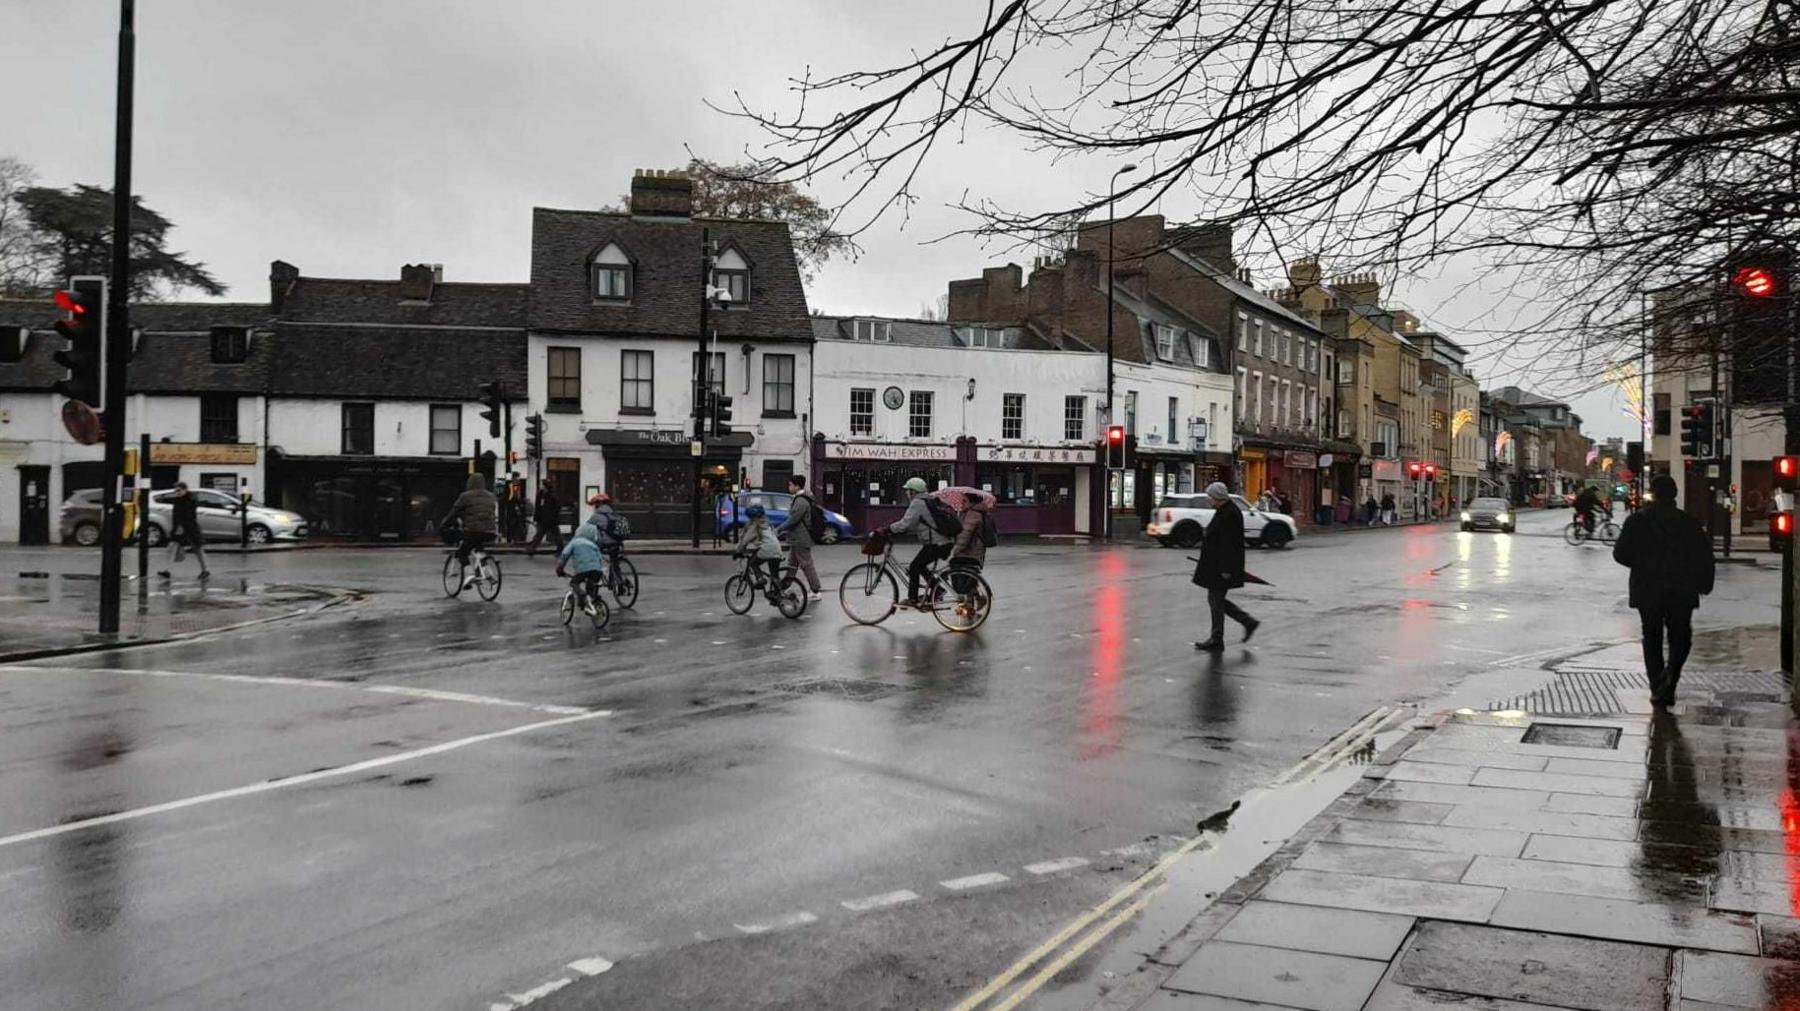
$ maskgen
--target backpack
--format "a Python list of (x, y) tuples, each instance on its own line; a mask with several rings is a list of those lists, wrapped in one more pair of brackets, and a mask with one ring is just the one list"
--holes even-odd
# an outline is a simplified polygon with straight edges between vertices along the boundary
[(632, 533), (629, 521), (626, 517), (614, 511), (609, 518), (607, 533), (615, 540), (622, 541), (631, 537)]
[(929, 494), (926, 498), (927, 516), (931, 525), (937, 533), (946, 538), (955, 538), (961, 533), (961, 523), (959, 518), (949, 507), (935, 496)]
[(806, 504), (806, 511), (804, 524), (810, 539), (815, 545), (824, 541), (826, 524), (822, 510), (809, 494), (802, 493), (795, 496), (793, 501), (797, 503), (804, 499)]
[(998, 542), (997, 528), (991, 511), (982, 514), (982, 520), (979, 534), (980, 540), (984, 547), (991, 548), (997, 546)]

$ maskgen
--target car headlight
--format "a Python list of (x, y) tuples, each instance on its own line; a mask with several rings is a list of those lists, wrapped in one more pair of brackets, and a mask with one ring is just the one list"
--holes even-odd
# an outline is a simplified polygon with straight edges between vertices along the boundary
[(1513, 517), (1508, 513), (1502, 513), (1497, 516), (1498, 523), (1507, 524), (1511, 522)]
[(1461, 512), (1460, 517), (1463, 522), (1469, 522), (1472, 520), (1472, 516), (1470, 512), (1466, 510)]

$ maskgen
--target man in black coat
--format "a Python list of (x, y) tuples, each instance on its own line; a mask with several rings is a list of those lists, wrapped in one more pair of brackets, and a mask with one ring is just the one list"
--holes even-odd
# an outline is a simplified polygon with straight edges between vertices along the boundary
[[(1654, 706), (1665, 707), (1674, 704), (1676, 686), (1692, 645), (1692, 614), (1699, 604), (1699, 597), (1710, 593), (1714, 584), (1714, 565), (1710, 536), (1697, 520), (1676, 506), (1677, 488), (1672, 477), (1660, 474), (1651, 483), (1652, 503), (1627, 518), (1613, 550), (1614, 560), (1630, 568), (1629, 604), (1639, 611), (1646, 668)], [(1665, 629), (1670, 647), (1666, 661), (1662, 655)]]
[(1244, 627), (1244, 641), (1249, 641), (1260, 623), (1226, 598), (1229, 590), (1243, 586), (1245, 582), (1245, 554), (1243, 517), (1224, 484), (1214, 481), (1206, 490), (1215, 512), (1205, 528), (1200, 557), (1192, 581), (1207, 590), (1211, 619), (1211, 634), (1208, 640), (1195, 643), (1196, 648), (1215, 652), (1224, 650), (1224, 618), (1228, 615)]
[(542, 482), (539, 487), (535, 501), (534, 512), (536, 523), (536, 530), (527, 548), (528, 557), (534, 556), (538, 545), (548, 536), (552, 542), (554, 551), (560, 553), (564, 541), (560, 528), (560, 504), (548, 482)]

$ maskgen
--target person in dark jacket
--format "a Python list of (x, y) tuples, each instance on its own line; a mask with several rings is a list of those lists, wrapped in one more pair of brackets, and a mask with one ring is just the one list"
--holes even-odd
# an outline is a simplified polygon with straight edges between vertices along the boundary
[(1199, 559), (1192, 581), (1207, 590), (1211, 621), (1211, 635), (1207, 640), (1194, 643), (1197, 649), (1216, 652), (1224, 649), (1224, 619), (1227, 615), (1243, 626), (1247, 643), (1261, 623), (1227, 599), (1227, 592), (1245, 584), (1245, 554), (1243, 517), (1224, 484), (1215, 481), (1205, 489), (1215, 512), (1206, 526)]
[(548, 536), (552, 543), (554, 550), (560, 553), (564, 543), (560, 528), (560, 503), (557, 499), (551, 486), (547, 482), (540, 485), (535, 499), (534, 512), (536, 523), (536, 530), (527, 548), (528, 556), (534, 556), (538, 545)]
[[(1614, 560), (1630, 569), (1629, 604), (1640, 613), (1644, 658), (1654, 706), (1665, 707), (1674, 704), (1676, 686), (1692, 644), (1692, 613), (1699, 605), (1699, 597), (1711, 593), (1715, 577), (1711, 538), (1699, 521), (1677, 507), (1677, 488), (1673, 478), (1665, 474), (1652, 479), (1653, 500), (1648, 507), (1628, 517), (1613, 549)], [(1666, 630), (1669, 653), (1665, 661), (1662, 648)]]
[[(462, 533), (457, 552), (460, 565), (467, 567), (471, 551), (494, 542), (498, 532), (498, 499), (487, 487), (488, 481), (480, 472), (468, 476), (464, 491), (456, 499), (439, 526), (460, 523)], [(466, 576), (465, 588), (472, 584), (473, 574)]]
[[(197, 517), (197, 502), (185, 482), (178, 482), (174, 488), (174, 494), (171, 500), (170, 565), (178, 564), (183, 560), (184, 552), (190, 551), (199, 563), (201, 580), (210, 576), (204, 553), (204, 538)], [(171, 575), (169, 569), (159, 571), (159, 576), (168, 579)]]
[(812, 601), (821, 600), (822, 586), (812, 555), (813, 542), (810, 527), (812, 510), (820, 508), (805, 488), (807, 479), (801, 474), (793, 474), (788, 481), (790, 504), (786, 518), (777, 528), (777, 535), (786, 537), (789, 550), (788, 570), (803, 573), (809, 587)]

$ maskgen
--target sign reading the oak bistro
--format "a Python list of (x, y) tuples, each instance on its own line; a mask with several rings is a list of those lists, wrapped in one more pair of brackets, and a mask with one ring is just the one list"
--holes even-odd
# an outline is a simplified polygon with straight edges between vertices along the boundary
[(844, 460), (953, 462), (957, 458), (954, 446), (862, 443), (825, 443), (824, 458)]
[(1089, 448), (996, 446), (980, 446), (977, 457), (980, 462), (1030, 463), (1090, 465), (1097, 463), (1097, 450)]

